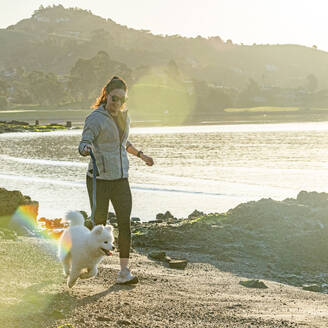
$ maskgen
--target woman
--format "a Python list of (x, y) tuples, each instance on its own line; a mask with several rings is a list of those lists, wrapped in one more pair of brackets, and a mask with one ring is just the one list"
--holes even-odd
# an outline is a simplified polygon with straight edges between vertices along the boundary
[[(138, 278), (132, 275), (128, 267), (130, 246), (131, 242), (130, 218), (132, 203), (131, 193), (128, 178), (128, 171), (129, 165), (127, 152), (140, 158), (150, 167), (154, 164), (153, 159), (145, 155), (141, 150), (137, 150), (128, 140), (130, 122), (127, 111), (125, 107), (128, 89), (124, 79), (114, 76), (106, 85), (102, 90), (101, 94), (93, 106), (94, 110), (86, 119), (79, 148), (79, 151), (82, 156), (87, 156), (91, 148), (95, 156), (99, 173), (97, 177), (96, 192), (97, 203), (95, 217), (95, 224), (106, 224), (109, 202), (112, 202), (118, 222), (119, 235), (118, 239), (120, 254), (120, 262), (121, 270), (118, 275), (117, 283), (122, 284), (138, 283)], [(92, 161), (90, 161), (88, 169), (86, 181), (91, 206), (92, 208)]]

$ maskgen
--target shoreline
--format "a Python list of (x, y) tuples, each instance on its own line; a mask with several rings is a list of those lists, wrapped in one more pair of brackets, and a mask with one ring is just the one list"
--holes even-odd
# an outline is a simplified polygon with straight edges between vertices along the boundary
[(66, 129), (71, 128), (58, 123), (50, 123), (39, 125), (41, 124), (35, 124), (33, 125), (28, 122), (20, 121), (0, 121), (0, 134), (2, 133), (19, 132), (47, 132), (61, 130)]
[[(312, 120), (302, 119), (296, 120), (292, 119), (266, 120), (231, 120), (199, 121), (186, 122), (179, 124), (166, 124), (162, 122), (160, 124), (157, 120), (143, 121), (132, 121), (131, 128), (163, 128), (167, 127), (172, 128), (182, 126), (182, 127), (195, 126), (202, 126), (225, 125), (231, 126), (232, 125), (258, 125), (281, 124), (289, 124), (293, 123), (297, 124), (304, 123), (321, 123), (328, 122), (328, 117), (325, 119), (320, 119)], [(0, 133), (21, 132), (47, 132), (68, 129), (83, 129), (83, 122), (66, 121), (66, 122), (61, 121), (57, 122), (54, 120), (43, 121), (42, 124), (32, 124), (33, 122), (28, 120), (24, 121), (0, 121)]]

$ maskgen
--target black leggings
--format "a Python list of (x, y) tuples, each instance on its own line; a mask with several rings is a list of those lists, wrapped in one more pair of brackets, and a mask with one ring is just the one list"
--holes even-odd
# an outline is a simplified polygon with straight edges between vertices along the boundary
[[(101, 180), (97, 179), (96, 190), (96, 203), (95, 224), (97, 225), (101, 224), (105, 226), (107, 218), (109, 205), (109, 201), (111, 201), (118, 221), (119, 234), (118, 239), (120, 254), (120, 258), (129, 258), (131, 240), (130, 217), (132, 206), (132, 197), (128, 179), (110, 180)], [(92, 198), (93, 188), (93, 182), (91, 177), (87, 176), (86, 182), (88, 191), (91, 209), (93, 202)]]

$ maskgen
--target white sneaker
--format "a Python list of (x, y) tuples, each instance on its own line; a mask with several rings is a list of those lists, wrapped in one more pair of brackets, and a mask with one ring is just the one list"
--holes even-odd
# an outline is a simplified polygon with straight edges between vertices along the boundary
[(128, 268), (126, 268), (122, 270), (118, 273), (117, 282), (116, 280), (117, 284), (137, 284), (138, 282), (138, 278), (135, 276), (133, 276)]

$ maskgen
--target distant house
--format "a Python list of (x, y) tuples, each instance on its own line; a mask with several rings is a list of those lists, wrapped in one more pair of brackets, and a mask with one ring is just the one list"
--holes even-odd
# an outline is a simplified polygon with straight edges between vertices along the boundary
[(56, 21), (57, 23), (70, 21), (71, 20), (67, 17), (62, 17), (60, 18), (56, 18)]
[(32, 20), (33, 19), (39, 22), (50, 22), (50, 18), (43, 16), (40, 14), (36, 14), (32, 16)]

